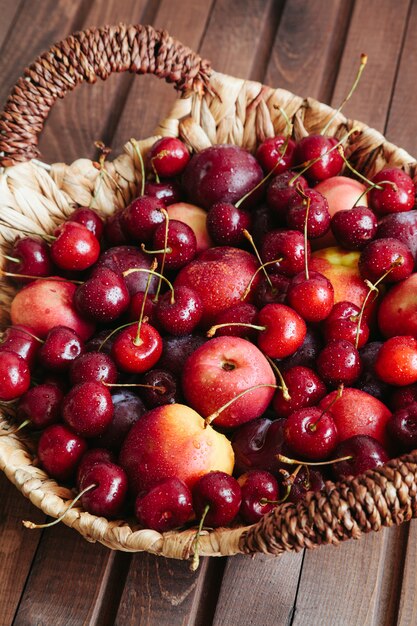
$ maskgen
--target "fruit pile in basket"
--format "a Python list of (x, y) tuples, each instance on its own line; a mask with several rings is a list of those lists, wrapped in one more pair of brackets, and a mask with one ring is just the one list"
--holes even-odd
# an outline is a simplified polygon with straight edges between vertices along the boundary
[(138, 524), (161, 532), (197, 523), (211, 527), (255, 522), (285, 499), (296, 502), (312, 489), (321, 489), (325, 480), (357, 475), (417, 446), (417, 303), (416, 296), (417, 215), (413, 180), (399, 168), (385, 168), (369, 180), (354, 170), (344, 155), (343, 146), (352, 131), (339, 140), (322, 134), (308, 135), (296, 143), (289, 132), (263, 141), (254, 156), (238, 146), (217, 145), (192, 155), (178, 138), (161, 138), (150, 148), (145, 161), (134, 143), (143, 170), (137, 198), (104, 221), (94, 209), (80, 206), (54, 233), (42, 239), (21, 231), (6, 258), (4, 276), (21, 287), (11, 305), (11, 326), (5, 330), (0, 347), (0, 401), (11, 420), (9, 433), (24, 426), (33, 432), (39, 465), (55, 480), (77, 487), (84, 510), (109, 518), (136, 516)]

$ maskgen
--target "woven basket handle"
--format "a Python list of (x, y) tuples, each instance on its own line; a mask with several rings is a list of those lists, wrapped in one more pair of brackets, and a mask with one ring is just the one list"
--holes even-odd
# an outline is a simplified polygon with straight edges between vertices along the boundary
[(104, 80), (112, 73), (128, 71), (139, 74), (153, 74), (174, 84), (176, 89), (182, 92), (189, 90), (200, 92), (207, 88), (210, 71), (210, 64), (188, 48), (169, 36), (166, 31), (156, 30), (149, 26), (120, 24), (116, 26), (109, 26), (81, 31), (56, 44), (47, 52), (38, 57), (17, 82), (0, 117), (0, 166), (7, 166), (39, 156), (38, 139), (50, 111), (57, 98), (61, 98), (80, 83), (85, 82), (94, 83), (98, 77)]
[(338, 484), (328, 482), (322, 491), (308, 494), (305, 499), (297, 504), (287, 503), (278, 507), (241, 535), (239, 545), (240, 550), (245, 553), (265, 552), (277, 555), (286, 551), (298, 551), (304, 548), (313, 548), (325, 544), (335, 544), (351, 538), (358, 538), (364, 533), (405, 522), (417, 516), (417, 449), (410, 453), (399, 458), (390, 460), (387, 464)]

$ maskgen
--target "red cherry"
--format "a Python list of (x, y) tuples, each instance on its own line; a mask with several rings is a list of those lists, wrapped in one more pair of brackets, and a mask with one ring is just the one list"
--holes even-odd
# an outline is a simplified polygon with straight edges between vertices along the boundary
[(69, 221), (73, 221), (79, 223), (83, 225), (99, 240), (102, 235), (104, 226), (104, 222), (101, 218), (96, 211), (88, 207), (80, 207), (74, 211), (69, 218)]
[(144, 323), (141, 325), (140, 338), (137, 340), (137, 330), (136, 325), (131, 326), (121, 331), (117, 336), (113, 344), (111, 354), (116, 364), (122, 371), (130, 373), (142, 373), (152, 368), (158, 361), (162, 353), (162, 339), (158, 332), (150, 324)]
[(254, 300), (257, 307), (261, 308), (267, 304), (276, 303), (284, 303), (290, 282), (289, 278), (278, 273), (270, 274), (268, 281), (264, 275), (259, 282), (255, 289)]
[[(197, 249), (197, 244), (196, 237), (192, 228), (183, 222), (176, 220), (170, 220), (168, 226), (167, 246), (166, 248), (167, 252), (165, 256), (165, 267), (168, 269), (180, 269), (194, 259)], [(155, 250), (165, 249), (166, 227), (165, 222), (156, 227), (153, 237), (152, 244)], [(164, 255), (160, 253), (155, 255), (159, 262), (162, 263)]]
[(239, 484), (232, 476), (220, 471), (213, 471), (202, 476), (195, 484), (192, 490), (194, 509), (197, 516), (201, 518), (207, 505), (210, 507), (205, 518), (206, 525), (216, 527), (229, 525), (238, 514), (241, 502), (241, 490)]
[(285, 441), (296, 454), (311, 460), (322, 460), (329, 456), (337, 445), (338, 438), (336, 425), (331, 415), (316, 407), (308, 407), (296, 411), (290, 415), (286, 421), (284, 432)]
[(357, 435), (341, 442), (335, 449), (332, 456), (335, 458), (339, 458), (352, 455), (352, 459), (336, 462), (332, 466), (336, 479), (341, 480), (349, 476), (355, 476), (363, 473), (368, 470), (384, 465), (389, 459), (387, 452), (380, 442), (368, 435)]
[[(307, 222), (307, 235), (309, 239), (314, 239), (322, 236), (329, 230), (331, 221), (327, 199), (321, 194), (313, 189), (305, 189), (304, 194), (310, 201)], [(290, 229), (297, 230), (304, 233), (308, 201), (297, 193), (289, 201), (287, 209), (287, 224)]]
[(172, 303), (172, 295), (169, 291), (159, 298), (155, 308), (155, 315), (161, 327), (167, 332), (173, 335), (186, 335), (192, 332), (201, 320), (203, 313), (203, 306), (200, 298), (194, 290), (185, 286), (180, 286), (175, 288), (175, 299)]
[(77, 333), (70, 328), (63, 326), (56, 326), (50, 330), (39, 352), (39, 361), (44, 368), (57, 371), (66, 371), (70, 365), (84, 350), (84, 345)]
[(60, 411), (63, 398), (63, 393), (56, 385), (44, 383), (30, 389), (21, 397), (17, 407), (17, 415), (18, 419), (23, 421), (29, 419), (32, 425), (36, 428), (45, 428), (60, 420)]
[(180, 397), (179, 382), (175, 376), (170, 371), (162, 369), (153, 369), (145, 373), (142, 378), (143, 384), (149, 385), (155, 388), (143, 388), (141, 394), (144, 401), (150, 410), (151, 409), (166, 404), (180, 403), (181, 401)]
[(128, 308), (130, 300), (129, 291), (123, 278), (117, 273), (106, 267), (98, 267), (87, 281), (78, 287), (74, 295), (74, 303), (77, 310), (84, 316), (92, 320), (99, 322), (110, 322), (116, 320)]
[(144, 190), (145, 196), (154, 197), (163, 202), (164, 206), (166, 207), (170, 205), (181, 201), (181, 190), (179, 186), (175, 181), (168, 180), (158, 182), (150, 181), (146, 182)]
[[(326, 320), (324, 320), (323, 325), (324, 336), (326, 343), (336, 340), (342, 339), (350, 342), (356, 346), (356, 339), (358, 332), (358, 317), (361, 310), (355, 304), (348, 302), (342, 301), (335, 304)], [(369, 328), (366, 320), (362, 318), (359, 331), (358, 349), (365, 345), (369, 337)]]
[(102, 434), (93, 441), (94, 444), (107, 449), (115, 451), (119, 450), (126, 436), (131, 428), (146, 411), (145, 406), (140, 398), (130, 391), (122, 390), (112, 394), (113, 410), (113, 415), (110, 423)]
[(286, 171), (275, 177), (271, 182), (267, 190), (267, 203), (273, 213), (279, 218), (282, 223), (286, 223), (287, 210), (289, 202), (293, 197), (298, 196), (296, 189), (296, 185), (305, 191), (308, 187), (308, 184), (306, 180), (303, 176), (299, 176), (294, 184), (290, 184), (292, 180), (296, 175), (294, 172)]
[(265, 327), (265, 330), (260, 331), (257, 339), (257, 343), (260, 350), (272, 358), (283, 358), (292, 355), (303, 343), (306, 333), (306, 325), (303, 319), (294, 310), (287, 306), (282, 304), (268, 304), (258, 313), (258, 324)]
[(321, 338), (316, 330), (308, 327), (303, 343), (300, 347), (294, 354), (280, 362), (280, 367), (285, 370), (295, 366), (301, 366), (315, 369), (317, 358), (323, 346)]
[(92, 266), (98, 259), (100, 252), (100, 245), (97, 239), (90, 230), (83, 225), (76, 222), (67, 221), (60, 225), (55, 231), (56, 238), (51, 245), (51, 256), (54, 263), (60, 268), (64, 270), (73, 270), (82, 271)]
[(246, 211), (235, 207), (233, 204), (225, 202), (217, 202), (212, 206), (207, 215), (207, 228), (210, 235), (216, 244), (221, 245), (239, 246), (245, 242), (245, 238), (243, 234), (244, 229), (251, 230), (251, 215)]
[[(142, 310), (143, 301), (145, 297), (145, 292), (137, 292), (131, 297), (130, 304), (128, 310), (127, 316), (129, 321), (138, 321), (140, 317)], [(152, 298), (148, 295), (146, 295), (146, 301), (144, 307), (143, 315), (148, 318), (148, 321), (152, 326), (157, 327), (158, 323), (156, 315), (156, 304)]]
[(325, 486), (324, 477), (322, 473), (318, 470), (314, 470), (304, 465), (297, 473), (291, 486), (288, 498), (289, 502), (297, 503), (304, 500), (307, 493), (313, 491), (313, 492), (322, 490)]
[[(42, 240), (29, 237), (25, 237), (16, 241), (11, 249), (10, 256), (16, 261), (7, 260), (6, 265), (6, 271), (16, 274), (23, 274), (33, 276), (46, 277), (51, 276), (54, 272), (54, 266), (51, 259), (49, 246)], [(16, 277), (12, 277), (13, 281), (23, 284), (31, 282), (31, 279)]]
[(149, 196), (140, 196), (131, 202), (122, 213), (120, 218), (123, 231), (129, 239), (134, 242), (150, 242), (158, 225), (165, 221), (165, 217), (161, 210), (166, 208), (164, 203), (160, 198)]
[(54, 424), (45, 429), (41, 434), (38, 445), (38, 456), (41, 464), (49, 476), (57, 479), (65, 481), (69, 479), (74, 475), (78, 465), (87, 448), (86, 441), (63, 424)]
[(0, 351), (0, 401), (8, 401), (16, 399), (23, 395), (28, 390), (30, 383), (30, 373), (26, 361), (16, 353), (5, 350)]
[(414, 207), (415, 199), (415, 187), (411, 178), (404, 172), (398, 168), (386, 168), (377, 173), (373, 178), (372, 182), (382, 186), (383, 190), (375, 188), (370, 191), (370, 203), (373, 209), (382, 216), (391, 213), (403, 212), (408, 211)]
[(389, 404), (391, 409), (395, 412), (412, 404), (417, 402), (417, 384), (413, 384), (394, 389), (391, 395)]
[(127, 244), (128, 240), (123, 230), (121, 221), (122, 217), (122, 210), (118, 210), (110, 216), (107, 219), (104, 225), (104, 235), (107, 243), (111, 246), (118, 246), (122, 245)]
[(148, 156), (153, 169), (159, 176), (169, 178), (174, 177), (182, 173), (190, 159), (190, 155), (188, 150), (184, 143), (175, 137), (163, 137), (153, 144), (149, 151)]
[[(261, 257), (264, 262), (270, 262), (282, 258), (283, 260), (269, 266), (269, 270), (274, 269), (287, 276), (293, 276), (303, 271), (305, 266), (304, 237), (302, 233), (296, 230), (288, 230), (280, 229), (269, 232), (265, 237), (261, 247)], [(307, 255), (309, 260), (310, 254), (310, 246), (307, 241)]]
[(417, 446), (417, 403), (415, 402), (399, 410), (392, 414), (392, 415), (387, 423), (387, 429), (390, 439), (399, 450), (401, 452), (399, 453), (413, 451)]
[(273, 501), (277, 501), (279, 494), (277, 479), (270, 472), (259, 470), (253, 470), (241, 475), (238, 479), (238, 483), (241, 489), (242, 499), (240, 510), (240, 514), (244, 521), (250, 524), (255, 523), (260, 520), (262, 516), (271, 511), (276, 505), (273, 503), (261, 503), (262, 499)]
[(142, 526), (149, 528), (162, 533), (183, 526), (193, 516), (192, 497), (191, 492), (185, 483), (176, 477), (172, 477), (165, 480), (155, 486), (146, 494), (141, 494), (136, 498), (135, 507), (135, 514)]
[(103, 433), (111, 422), (113, 411), (113, 405), (110, 393), (103, 384), (91, 381), (75, 385), (64, 398), (62, 409), (62, 416), (64, 421), (78, 434), (85, 437), (95, 437)]
[(381, 347), (376, 358), (375, 365), (375, 372), (380, 379), (384, 382), (392, 385), (403, 386), (413, 384), (417, 382), (417, 340), (411, 336), (397, 336), (388, 339)]
[(80, 383), (92, 381), (108, 383), (112, 384), (116, 382), (117, 378), (117, 371), (116, 366), (110, 356), (104, 353), (91, 351), (81, 355), (71, 362), (70, 367), (70, 378), (72, 386)]
[(412, 253), (406, 245), (397, 239), (391, 238), (373, 240), (362, 251), (359, 261), (359, 269), (362, 277), (374, 283), (386, 272), (392, 267), (394, 263), (398, 263), (381, 282), (387, 283), (398, 282), (407, 278), (413, 273), (414, 263), (414, 259)]
[(81, 491), (92, 485), (96, 485), (96, 487), (85, 493), (81, 498), (82, 505), (91, 514), (108, 518), (114, 518), (119, 516), (123, 509), (127, 495), (128, 487), (128, 482), (126, 473), (121, 467), (113, 463), (105, 462), (107, 463), (98, 463), (94, 465), (85, 473), (80, 482), (80, 489)]
[(332, 149), (338, 142), (337, 138), (318, 135), (307, 135), (298, 142), (295, 151), (294, 157), (296, 165), (306, 165), (308, 161), (319, 158), (317, 162), (311, 165), (304, 173), (309, 182), (313, 184), (337, 175), (341, 172), (344, 164), (343, 159), (337, 149)]
[(106, 449), (102, 448), (94, 448), (86, 451), (83, 455), (77, 469), (76, 482), (78, 489), (81, 481), (86, 473), (90, 471), (93, 466), (99, 463), (114, 463), (115, 459), (114, 454), (110, 451)]
[(328, 343), (321, 352), (317, 360), (317, 369), (318, 373), (325, 383), (334, 386), (341, 384), (351, 385), (360, 375), (362, 369), (360, 356), (358, 350), (349, 341), (343, 340), (336, 340)]
[(324, 320), (331, 312), (334, 302), (334, 290), (330, 281), (324, 275), (310, 270), (308, 279), (305, 272), (298, 274), (292, 279), (287, 292), (287, 302), (305, 321), (312, 322), (318, 322)]
[(283, 375), (284, 380), (287, 386), (290, 399), (286, 400), (281, 390), (277, 390), (273, 400), (273, 408), (277, 416), (285, 418), (292, 414), (296, 410), (316, 405), (327, 393), (326, 387), (322, 381), (314, 371), (308, 367), (298, 366), (293, 366), (285, 371)]
[(33, 366), (37, 354), (42, 343), (36, 337), (34, 331), (30, 327), (22, 325), (13, 325), (13, 326), (6, 328), (1, 338), (0, 348), (0, 352), (5, 350), (16, 353), (25, 360), (29, 368)]
[[(133, 246), (122, 246), (111, 247), (101, 255), (96, 266), (95, 271), (99, 268), (107, 268), (122, 276), (127, 270), (136, 269), (140, 269), (149, 270), (153, 261), (149, 256)], [(124, 280), (131, 296), (138, 292), (143, 292), (145, 291), (149, 273), (141, 271), (136, 271), (124, 276)], [(155, 293), (158, 279), (154, 277), (150, 281), (149, 292), (151, 294)]]
[(376, 235), (378, 224), (375, 214), (367, 207), (359, 206), (353, 208), (339, 211), (334, 214), (331, 221), (331, 230), (338, 243), (343, 247), (349, 250), (359, 250), (365, 247)]
[(272, 171), (277, 175), (291, 168), (294, 162), (294, 152), (296, 144), (295, 141), (286, 137), (281, 135), (276, 135), (278, 136), (266, 138), (259, 146), (256, 152), (256, 158), (266, 174)]
[(256, 324), (258, 309), (253, 305), (245, 302), (241, 302), (218, 313), (214, 321), (215, 325), (226, 325), (216, 331), (216, 336), (235, 336), (252, 339), (256, 337), (256, 330), (245, 326), (227, 326), (228, 323)]
[(285, 422), (284, 418), (273, 421), (265, 417), (261, 417), (244, 424), (237, 429), (233, 434), (232, 441), (232, 445), (235, 455), (235, 471), (239, 474), (250, 470), (257, 469), (265, 470), (270, 472), (277, 473), (282, 466), (276, 456), (281, 453), (286, 455), (283, 432)]

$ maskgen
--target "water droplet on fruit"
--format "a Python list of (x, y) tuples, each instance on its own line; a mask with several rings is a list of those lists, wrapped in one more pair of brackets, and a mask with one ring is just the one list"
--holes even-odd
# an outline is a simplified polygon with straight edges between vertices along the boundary
[(193, 444), (196, 449), (200, 449), (201, 445), (198, 441), (193, 441)]

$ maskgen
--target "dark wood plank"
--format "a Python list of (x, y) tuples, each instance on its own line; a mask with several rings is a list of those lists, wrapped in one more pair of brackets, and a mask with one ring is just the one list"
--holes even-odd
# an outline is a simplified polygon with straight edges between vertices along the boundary
[(237, 556), (229, 558), (226, 568), (213, 624), (215, 626), (227, 626), (238, 622), (242, 626), (271, 624), (285, 626), (290, 623), (303, 556), (302, 552), (297, 554), (285, 554), (277, 558), (272, 556), (257, 555), (253, 558), (246, 556)]
[[(134, 77), (128, 74), (111, 75), (107, 81), (99, 81), (93, 85), (85, 84), (78, 86), (76, 90), (68, 94), (64, 99), (57, 102), (52, 110), (40, 143), (42, 158), (49, 162), (62, 161), (69, 162), (82, 156), (93, 158), (96, 154), (95, 141), (102, 140), (107, 145), (111, 145), (114, 132)], [(122, 22), (131, 23), (147, 23), (152, 20), (154, 8), (158, 3), (141, 0), (126, 0), (122, 3), (112, 0), (104, 3), (97, 0), (88, 4), (89, 10), (77, 27), (82, 28)]]
[(350, 0), (333, 0), (327, 3), (320, 0), (292, 0), (285, 5), (266, 75), (265, 82), (275, 87), (281, 87), (299, 95), (315, 97), (327, 102), (332, 92), (335, 78), (337, 74), (338, 62), (342, 51), (352, 4)]
[(16, 18), (23, 3), (23, 0), (0, 0), (0, 13), (1, 17), (0, 26), (0, 50), (8, 34), (14, 26)]
[(407, 548), (404, 567), (403, 577), (401, 581), (401, 591), (397, 621), (391, 623), (395, 623), (399, 626), (408, 626), (417, 623), (417, 599), (416, 595), (417, 583), (417, 571), (415, 561), (415, 557), (417, 550), (417, 520), (412, 520), (409, 525), (409, 532)]
[(416, 54), (417, 44), (417, 2), (413, 1), (407, 25), (406, 36), (399, 66), (396, 76), (395, 86), (389, 118), (386, 129), (386, 135), (389, 139), (405, 149), (413, 155), (417, 155), (417, 119), (415, 113), (415, 95), (416, 91), (415, 78), (417, 67), (417, 58)]
[[(169, 112), (177, 96), (171, 85), (167, 84), (153, 76), (137, 76), (133, 83), (118, 123), (117, 128), (113, 141), (113, 145), (116, 152), (120, 152), (124, 143), (128, 141), (131, 137), (142, 138), (152, 135), (156, 126)], [(174, 37), (194, 50), (198, 50), (214, 0), (207, 0), (207, 2), (196, 2), (192, 0), (184, 0), (181, 4), (181, 12), (178, 11), (178, 5), (170, 0), (162, 0), (153, 23), (158, 28), (164, 28)]]
[(393, 19), (393, 6), (391, 0), (357, 0), (355, 6), (332, 101), (332, 106), (338, 106), (350, 89), (359, 65), (359, 57), (362, 52), (368, 54), (368, 63), (359, 86), (349, 103), (345, 106), (344, 113), (348, 116), (353, 117), (383, 132), (396, 78), (398, 59), (400, 53), (408, 16), (410, 0), (399, 0), (395, 4), (395, 19)]
[(3, 106), (4, 102), (16, 81), (21, 75), (25, 67), (29, 65), (35, 58), (39, 54), (50, 47), (53, 43), (71, 32), (80, 8), (83, 4), (82, 0), (75, 0), (71, 3), (64, 0), (45, 0), (41, 2), (25, 2), (20, 10), (18, 22), (8, 35), (5, 40), (0, 59), (0, 75), (2, 79), (0, 87), (0, 106)]
[(62, 525), (45, 530), (29, 577), (25, 592), (18, 609), (13, 626), (20, 626), (41, 623), (57, 626), (78, 626), (82, 624), (92, 626), (109, 626), (113, 623), (129, 561), (129, 554), (113, 552), (101, 545), (88, 543), (72, 529)]
[(0, 473), (0, 555), (1, 559), (0, 576), (0, 623), (6, 625), (11, 624), (24, 588), (29, 571), (41, 537), (41, 533), (29, 531), (23, 527), (22, 520), (29, 519), (37, 523), (42, 523), (45, 517), (40, 510), (36, 509), (8, 480), (4, 474)]
[(397, 606), (401, 585), (402, 555), (406, 546), (407, 528), (399, 527), (375, 533), (371, 533), (357, 541), (350, 541), (337, 547), (327, 546), (315, 551), (306, 551), (297, 598), (293, 626), (312, 624), (316, 626), (346, 626), (391, 626), (395, 621)]

